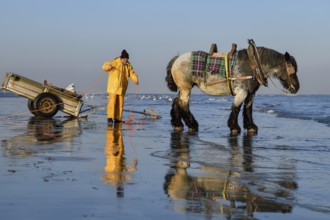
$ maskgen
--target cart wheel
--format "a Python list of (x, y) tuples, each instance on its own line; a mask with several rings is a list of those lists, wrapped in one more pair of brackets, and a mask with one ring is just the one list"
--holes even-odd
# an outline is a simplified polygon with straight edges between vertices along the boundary
[(51, 117), (55, 115), (58, 111), (60, 106), (57, 104), (59, 103), (59, 99), (54, 95), (50, 93), (41, 93), (41, 94), (37, 96), (33, 102), (33, 108), (38, 111), (35, 111), (35, 112), (37, 116), (47, 117)]
[(38, 116), (38, 115), (33, 106), (34, 105), (34, 101), (30, 99), (29, 98), (27, 105), (29, 110), (33, 115)]

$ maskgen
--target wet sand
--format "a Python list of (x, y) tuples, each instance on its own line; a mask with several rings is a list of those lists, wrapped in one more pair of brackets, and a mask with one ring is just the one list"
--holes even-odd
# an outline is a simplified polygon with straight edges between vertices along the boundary
[[(242, 134), (236, 137), (230, 137), (226, 123), (228, 111), (218, 110), (206, 111), (204, 106), (194, 106), (193, 111), (200, 124), (200, 132), (192, 135), (185, 130), (181, 132), (174, 132), (171, 127), (169, 113), (171, 107), (169, 103), (152, 107), (163, 119), (156, 120), (136, 115), (134, 123), (115, 126), (107, 126), (105, 113), (101, 110), (89, 115), (88, 119), (70, 120), (61, 115), (52, 119), (43, 120), (32, 117), (30, 113), (18, 114), (0, 120), (0, 138), (1, 142), (0, 167), (0, 219), (328, 219), (330, 211), (329, 201), (330, 191), (327, 187), (329, 183), (328, 151), (312, 150), (314, 140), (323, 142), (326, 147), (329, 143), (328, 127), (312, 122), (307, 129), (303, 121), (294, 119), (286, 120), (260, 113), (255, 113), (255, 119), (259, 127), (259, 135), (251, 137)], [(1, 104), (6, 103), (6, 107), (2, 109), (1, 114), (8, 115), (14, 112), (26, 112), (26, 100), (22, 98), (1, 98)]]

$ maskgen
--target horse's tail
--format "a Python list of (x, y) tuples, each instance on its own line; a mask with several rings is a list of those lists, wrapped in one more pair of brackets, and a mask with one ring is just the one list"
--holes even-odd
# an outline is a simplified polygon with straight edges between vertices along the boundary
[(178, 88), (174, 81), (171, 71), (172, 67), (173, 64), (178, 57), (179, 56), (174, 56), (176, 57), (173, 57), (170, 61), (167, 66), (167, 76), (165, 78), (166, 83), (167, 81), (167, 85), (170, 90), (170, 91), (177, 92)]

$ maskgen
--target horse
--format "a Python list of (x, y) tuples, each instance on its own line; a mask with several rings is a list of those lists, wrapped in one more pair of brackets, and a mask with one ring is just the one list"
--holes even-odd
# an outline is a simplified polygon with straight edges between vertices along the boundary
[(231, 55), (231, 61), (235, 57), (234, 64), (227, 68), (230, 73), (225, 76), (214, 75), (208, 72), (204, 77), (192, 74), (193, 63), (191, 51), (178, 56), (174, 56), (169, 62), (167, 66), (167, 74), (165, 80), (169, 89), (174, 92), (178, 91), (177, 96), (172, 103), (171, 114), (171, 124), (175, 130), (184, 130), (182, 119), (191, 132), (198, 132), (198, 123), (191, 112), (189, 105), (189, 101), (191, 94), (191, 90), (195, 85), (203, 92), (210, 95), (221, 96), (231, 94), (234, 96), (229, 117), (227, 123), (231, 135), (238, 135), (242, 132), (238, 122), (238, 117), (244, 101), (243, 116), (243, 125), (248, 134), (255, 135), (258, 133), (258, 128), (253, 119), (253, 102), (257, 91), (261, 85), (267, 86), (267, 78), (275, 78), (279, 80), (283, 87), (285, 92), (293, 94), (297, 93), (299, 89), (299, 81), (297, 75), (298, 69), (296, 59), (287, 52), (283, 54), (268, 48), (255, 46), (254, 41), (249, 40), (249, 47), (246, 49), (236, 50)]

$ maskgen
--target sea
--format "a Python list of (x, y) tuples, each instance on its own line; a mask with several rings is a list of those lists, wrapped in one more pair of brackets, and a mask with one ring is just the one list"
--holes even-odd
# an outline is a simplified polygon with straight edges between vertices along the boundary
[[(227, 124), (233, 96), (213, 96), (202, 94), (191, 94), (190, 109), (199, 123), (199, 133), (190, 133), (187, 128), (180, 132), (172, 130), (170, 119), (171, 104), (177, 94), (170, 94), (126, 94), (124, 118), (134, 129), (134, 133), (128, 125), (123, 125), (123, 134), (126, 139), (126, 148), (141, 148), (133, 150), (140, 152), (138, 168), (133, 175), (133, 180), (127, 181), (127, 190), (121, 199), (111, 197), (108, 202), (109, 211), (97, 209), (90, 215), (84, 215), (93, 219), (104, 218), (112, 215), (110, 211), (120, 219), (154, 219), (160, 216), (164, 218), (189, 219), (330, 219), (330, 95), (256, 95), (253, 105), (253, 119), (259, 129), (257, 135), (250, 136), (243, 130), (239, 136), (230, 136)], [(17, 139), (17, 135), (22, 134), (32, 116), (28, 111), (26, 99), (6, 92), (0, 92), (0, 141), (2, 141), (0, 161), (1, 166), (8, 166), (0, 171), (8, 173), (17, 169), (12, 161), (18, 158), (9, 153), (6, 143)], [(83, 98), (85, 103), (83, 110), (89, 113), (89, 117), (80, 122), (82, 134), (75, 134), (71, 145), (75, 145), (92, 147), (90, 139), (96, 140), (107, 127), (106, 114), (107, 94), (86, 94)], [(21, 209), (24, 201), (14, 200), (15, 189), (12, 196), (0, 189), (0, 211), (13, 210), (17, 203)], [(83, 150), (81, 146), (74, 152), (75, 158), (72, 162), (81, 164), (85, 161), (77, 159)], [(58, 113), (54, 120), (64, 120), (66, 117), (64, 113)], [(102, 151), (89, 151), (90, 155), (100, 156)], [(81, 211), (78, 207), (72, 206), (72, 215)], [(158, 115), (158, 120), (145, 114)], [(45, 155), (45, 149), (41, 152), (37, 151), (33, 153)], [(1, 181), (5, 181), (6, 175), (0, 175)], [(46, 152), (54, 153), (52, 148), (47, 148)], [(238, 123), (243, 127), (241, 114)], [(105, 189), (97, 183), (99, 191)], [(114, 202), (119, 209), (111, 208)], [(31, 218), (40, 216), (34, 212)], [(82, 187), (88, 182), (80, 181)], [(1, 198), (10, 198), (10, 203)], [(58, 146), (58, 143), (51, 143), (51, 146)], [(15, 215), (8, 214), (4, 217), (11, 217)], [(79, 198), (85, 194), (80, 192)], [(129, 204), (129, 208), (124, 205)], [(125, 215), (123, 210), (127, 210)]]

